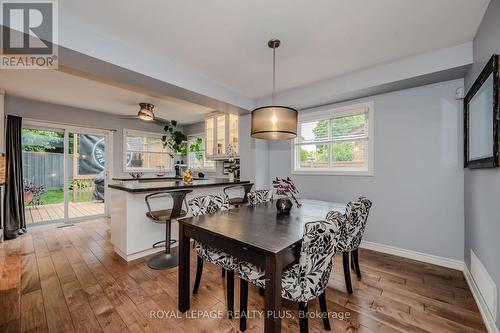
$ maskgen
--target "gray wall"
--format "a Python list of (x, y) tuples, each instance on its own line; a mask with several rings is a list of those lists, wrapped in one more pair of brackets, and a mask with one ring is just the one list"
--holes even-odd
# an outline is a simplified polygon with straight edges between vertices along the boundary
[[(500, 216), (498, 212), (498, 201), (500, 197), (500, 168), (475, 170), (465, 169), (465, 261), (470, 270), (470, 251), (472, 250), (482, 262), (497, 285), (497, 299), (500, 299), (500, 266), (498, 257), (500, 253)], [(474, 63), (467, 74), (465, 83), (467, 88), (471, 86), (493, 53), (500, 53), (500, 0), (492, 0), (488, 8), (474, 40)], [(498, 307), (496, 325), (500, 329), (500, 307)]]
[(5, 97), (5, 113), (11, 115), (16, 115), (25, 118), (31, 118), (40, 120), (51, 121), (73, 124), (77, 126), (112, 129), (116, 130), (113, 134), (113, 176), (123, 176), (128, 174), (123, 172), (123, 129), (132, 129), (144, 131), (161, 133), (164, 129), (160, 126), (146, 123), (131, 119), (121, 119), (116, 115), (82, 109), (47, 103), (26, 99), (10, 96), (7, 93)]
[[(455, 89), (464, 85), (461, 79), (366, 98), (358, 101), (374, 101), (375, 141), (374, 177), (348, 176), (291, 175), (299, 189), (302, 197), (340, 202), (346, 202), (362, 195), (374, 201), (364, 240), (454, 259), (463, 260), (464, 219), (463, 206), (462, 127), (462, 112), (461, 103), (455, 100)], [(291, 166), (290, 142), (271, 142), (270, 147), (270, 160), (269, 178), (290, 176)]]

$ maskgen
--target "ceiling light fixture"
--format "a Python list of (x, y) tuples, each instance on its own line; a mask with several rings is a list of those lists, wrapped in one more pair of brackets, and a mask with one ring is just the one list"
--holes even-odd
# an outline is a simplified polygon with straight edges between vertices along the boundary
[(280, 40), (276, 39), (272, 39), (268, 42), (268, 46), (273, 49), (273, 80), (272, 105), (258, 108), (252, 111), (251, 118), (251, 137), (266, 140), (289, 140), (296, 137), (297, 127), (297, 121), (298, 111), (290, 107), (281, 106), (277, 106), (275, 102), (275, 82), (276, 77), (275, 54), (276, 48), (280, 47)]
[(154, 109), (154, 105), (149, 103), (139, 103), (140, 107), (140, 109), (138, 113), (138, 118), (145, 121), (153, 121), (155, 118), (153, 110)]

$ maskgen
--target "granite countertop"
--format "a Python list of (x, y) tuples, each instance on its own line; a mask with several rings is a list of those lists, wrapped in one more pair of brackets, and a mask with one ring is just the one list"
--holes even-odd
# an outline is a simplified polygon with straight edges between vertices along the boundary
[[(112, 180), (117, 181), (136, 181), (140, 180), (145, 181), (153, 181), (172, 180), (182, 180), (182, 177), (164, 176), (159, 177), (157, 176), (144, 176), (138, 179), (132, 178), (131, 176), (128, 176), (124, 177), (113, 177)], [(210, 178), (205, 178), (193, 177), (193, 180), (209, 179)]]
[[(120, 183), (110, 184), (107, 186), (113, 189), (125, 191), (131, 193), (141, 193), (182, 189), (216, 186), (227, 186), (250, 183), (242, 180), (236, 181), (229, 181), (229, 179), (221, 178), (217, 178), (195, 179), (191, 184), (185, 184), (182, 180), (178, 180), (174, 178), (170, 178), (163, 181), (149, 181), (143, 182), (135, 181), (124, 181)], [(141, 178), (140, 180), (145, 180)]]

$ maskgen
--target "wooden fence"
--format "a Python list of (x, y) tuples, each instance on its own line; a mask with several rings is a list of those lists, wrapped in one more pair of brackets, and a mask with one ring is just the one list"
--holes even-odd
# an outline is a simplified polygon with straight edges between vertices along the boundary
[[(45, 189), (62, 189), (64, 186), (64, 154), (58, 153), (34, 152), (22, 152), (23, 164), (23, 175), (24, 179), (38, 185), (45, 185)], [(72, 153), (69, 159), (70, 168), (69, 166), (69, 179), (72, 179), (73, 168), (72, 167), (73, 162)]]

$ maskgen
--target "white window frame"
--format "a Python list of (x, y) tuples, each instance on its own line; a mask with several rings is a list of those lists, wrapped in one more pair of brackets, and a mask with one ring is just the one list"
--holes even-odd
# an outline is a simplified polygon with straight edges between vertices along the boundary
[[(149, 137), (162, 139), (163, 134), (161, 133), (149, 132), (137, 130), (127, 129), (123, 129), (123, 149), (122, 153), (123, 165), (123, 172), (138, 172), (151, 173), (158, 172), (160, 168), (152, 168), (130, 167), (127, 166), (127, 156), (126, 158), (127, 150), (127, 136)], [(173, 171), (174, 165), (174, 159), (169, 156), (167, 157), (171, 158), (170, 168), (165, 167), (165, 171)]]
[[(188, 154), (187, 158), (188, 166), (191, 169), (195, 171), (214, 172), (216, 172), (217, 168), (217, 161), (215, 160), (210, 160), (214, 162), (214, 167), (212, 168), (208, 168), (194, 169), (189, 163), (190, 159), (189, 158), (190, 151), (189, 153), (189, 145), (188, 147)], [(200, 137), (203, 139), (204, 143), (204, 147), (205, 149), (203, 150), (204, 154), (204, 161), (207, 161), (205, 142), (206, 140), (205, 134), (203, 131), (202, 133), (198, 133), (192, 134), (187, 135), (188, 141), (189, 143), (189, 139), (195, 137)]]
[[(367, 102), (354, 104), (338, 107), (322, 107), (303, 114), (299, 113), (298, 118), (298, 133), (297, 138), (291, 141), (291, 166), (292, 174), (305, 175), (334, 175), (357, 176), (374, 176), (374, 102)], [(309, 122), (313, 121), (352, 115), (359, 114), (362, 109), (366, 109), (368, 130), (368, 141), (367, 145), (368, 149), (366, 167), (361, 168), (347, 167), (336, 167), (324, 169), (304, 168), (299, 168), (298, 153), (298, 139), (300, 135), (300, 124), (303, 122)], [(310, 144), (319, 144), (322, 142), (313, 142)]]

